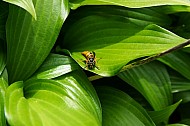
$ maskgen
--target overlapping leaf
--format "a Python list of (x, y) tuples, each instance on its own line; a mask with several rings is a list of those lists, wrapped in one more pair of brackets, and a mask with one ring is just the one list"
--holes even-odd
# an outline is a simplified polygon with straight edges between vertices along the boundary
[(35, 20), (37, 18), (36, 15), (35, 9), (33, 4), (32, 0), (2, 0), (4, 1), (18, 6), (24, 9), (30, 13), (33, 17)]
[(178, 107), (182, 100), (180, 100), (180, 101), (174, 104), (163, 109), (159, 111), (152, 111), (148, 112), (151, 117), (156, 124), (163, 123), (163, 121), (166, 125), (168, 122), (166, 122), (177, 107)]
[(7, 70), (8, 68), (10, 83), (19, 80), (25, 80), (35, 72), (49, 54), (56, 40), (62, 25), (67, 16), (69, 11), (68, 4), (68, 0), (33, 0), (37, 15), (38, 20), (34, 20), (29, 13), (20, 8), (16, 6), (11, 5), (9, 8), (9, 16), (7, 22), (6, 28), (7, 32), (7, 43), (8, 47), (7, 54), (8, 61), (7, 62)]
[(60, 125), (69, 126), (90, 126), (88, 125), (97, 126), (101, 126), (101, 111), (99, 102), (97, 97), (95, 91), (86, 77), (82, 71), (75, 71), (64, 75), (60, 77), (53, 80), (46, 79), (30, 80), (24, 83), (20, 82), (16, 82), (11, 85), (7, 90), (6, 95), (6, 104), (5, 102), (6, 117), (10, 125), (17, 125), (38, 126), (62, 126)]
[[(134, 20), (130, 20), (130, 16), (116, 14), (112, 15), (113, 11), (112, 12), (104, 11), (97, 13), (93, 14), (93, 13), (81, 16), (82, 17), (77, 17), (77, 13), (73, 16), (78, 18), (74, 23), (70, 24), (69, 30), (65, 31), (66, 33), (64, 37), (63, 44), (63, 48), (67, 48), (70, 52), (71, 56), (78, 62), (80, 66), (85, 67), (85, 63), (81, 61), (86, 59), (81, 55), (81, 52), (86, 51), (94, 51), (98, 60), (97, 63), (98, 69), (91, 70), (91, 71), (103, 76), (112, 76), (116, 74), (120, 71), (122, 67), (131, 61), (138, 58), (148, 56), (159, 53), (175, 46), (185, 41), (186, 40), (156, 25), (152, 25), (144, 26), (136, 24), (135, 16), (133, 16)], [(144, 15), (141, 13), (136, 13), (142, 16)], [(155, 21), (151, 21), (150, 24), (154, 22)], [(113, 10), (116, 8), (112, 7)], [(80, 11), (77, 12), (80, 14)], [(144, 20), (146, 21), (146, 17)]]
[(40, 68), (35, 72), (35, 76), (33, 76), (39, 79), (50, 79), (58, 77), (62, 75), (70, 72), (77, 69), (78, 68), (79, 68), (78, 64), (71, 58), (67, 56), (56, 54), (50, 54), (46, 59)]
[(170, 79), (166, 69), (161, 63), (156, 62), (152, 62), (150, 63), (133, 68), (119, 74), (118, 76), (132, 86), (138, 90), (147, 100), (150, 103), (154, 110), (158, 111), (161, 110), (169, 105), (171, 105), (172, 102), (171, 85)]
[(101, 102), (103, 113), (103, 126), (155, 126), (154, 122), (151, 119), (143, 107), (140, 105), (128, 95), (125, 93), (119, 90), (113, 88), (107, 87), (98, 87), (96, 89)]

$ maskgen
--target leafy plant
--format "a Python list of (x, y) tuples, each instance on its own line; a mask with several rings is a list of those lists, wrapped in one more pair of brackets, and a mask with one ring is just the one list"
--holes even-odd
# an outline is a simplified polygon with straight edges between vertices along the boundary
[[(189, 44), (190, 26), (188, 21), (190, 13), (190, 4), (189, 0), (146, 0), (140, 1), (118, 0), (9, 0), (0, 1), (0, 125), (4, 126), (8, 125), (23, 126), (73, 126), (77, 125), (84, 126), (153, 126), (157, 125), (185, 126), (190, 124), (189, 107), (190, 100), (189, 95), (190, 91)], [(80, 53), (87, 51), (86, 57)], [(92, 64), (92, 69), (88, 66)]]

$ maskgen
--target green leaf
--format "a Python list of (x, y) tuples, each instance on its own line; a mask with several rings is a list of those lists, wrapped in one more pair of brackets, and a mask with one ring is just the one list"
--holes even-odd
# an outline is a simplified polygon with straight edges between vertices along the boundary
[(181, 124), (169, 124), (167, 125), (165, 126), (187, 126), (189, 125)]
[(190, 124), (190, 119), (188, 118), (184, 119), (183, 119), (179, 122), (186, 124), (188, 124), (184, 126), (189, 126)]
[(174, 93), (174, 101), (178, 101), (178, 100), (182, 99), (182, 103), (186, 103), (190, 102), (190, 90), (186, 91), (185, 91)]
[(108, 16), (114, 16), (122, 19), (122, 18), (126, 20), (127, 19), (134, 23), (135, 24), (142, 26), (146, 26), (153, 23), (158, 25), (167, 27), (171, 25), (172, 22), (170, 17), (167, 15), (163, 13), (160, 13), (161, 9), (159, 8), (130, 8), (118, 6), (85, 6), (76, 10), (76, 14), (75, 12), (73, 16), (72, 12), (70, 16), (71, 17), (70, 19), (74, 18), (76, 21), (79, 17), (79, 19), (83, 16), (95, 15)]
[(132, 86), (140, 92), (152, 106), (154, 110), (158, 111), (161, 110), (171, 104), (172, 102), (171, 84), (169, 76), (166, 69), (163, 64), (162, 64), (158, 62), (153, 62), (133, 68), (119, 74), (118, 76), (123, 80)]
[(172, 53), (171, 53), (163, 57), (158, 59), (160, 61), (172, 68), (177, 71), (182, 75), (187, 78), (190, 79), (190, 65), (189, 67), (190, 58), (189, 54), (182, 51), (177, 51)]
[(46, 59), (42, 65), (35, 73), (34, 77), (38, 78), (39, 79), (50, 79), (58, 77), (62, 75), (70, 72), (79, 68), (78, 64), (71, 58), (67, 56), (56, 54), (50, 54)]
[(25, 11), (18, 7), (13, 5), (9, 7), (9, 16), (7, 22), (6, 28), (7, 32), (7, 43), (8, 47), (7, 54), (8, 61), (7, 62), (7, 67), (9, 75), (10, 83), (14, 82), (18, 80), (25, 80), (34, 73), (37, 69), (43, 62), (50, 52), (50, 51), (54, 45), (63, 23), (67, 16), (69, 11), (68, 6), (68, 0), (35, 0), (34, 3), (37, 15), (38, 20), (33, 20), (31, 16)]
[(6, 63), (6, 50), (5, 41), (1, 39), (0, 40), (0, 75), (1, 75), (5, 67)]
[(77, 8), (78, 6), (87, 5), (116, 5), (128, 7), (133, 8), (148, 7), (152, 6), (169, 5), (181, 5), (190, 6), (190, 4), (189, 0), (145, 0), (141, 1), (133, 0), (84, 0), (79, 3), (73, 4), (73, 8)]
[(177, 107), (178, 107), (182, 100), (181, 100), (176, 103), (172, 105), (162, 109), (163, 110), (157, 111), (152, 111), (148, 112), (151, 117), (156, 124), (158, 124), (162, 122), (165, 122), (167, 125), (167, 122), (166, 122)]
[(154, 122), (151, 119), (143, 107), (130, 97), (130, 96), (123, 92), (119, 90), (109, 87), (105, 87), (101, 86), (103, 87), (97, 87), (96, 89), (102, 106), (103, 116), (103, 126), (155, 126)]
[(172, 89), (172, 93), (176, 93), (184, 91), (186, 91), (190, 90), (190, 80), (187, 79), (178, 75), (174, 76), (175, 75), (170, 75), (171, 85)]
[[(190, 6), (178, 5), (171, 5), (173, 6), (167, 5), (169, 6), (165, 5), (163, 6), (161, 6), (155, 7), (160, 10), (161, 13), (167, 14), (171, 14), (181, 12), (190, 12)], [(181, 20), (180, 18), (179, 20)]]
[(6, 113), (6, 117), (10, 125), (43, 126), (91, 126), (89, 125), (96, 126), (101, 126), (101, 111), (99, 102), (98, 98), (94, 89), (91, 85), (84, 73), (81, 71), (74, 71), (58, 78), (51, 80), (46, 79), (30, 80), (24, 83), (20, 82), (16, 82), (11, 85), (7, 90), (6, 95), (5, 107)]
[(8, 4), (2, 1), (0, 1), (0, 41), (2, 38), (5, 42), (6, 38), (6, 34), (4, 33), (6, 33), (5, 28), (6, 22), (8, 15)]
[(37, 18), (35, 10), (32, 0), (2, 0), (4, 1), (18, 6), (24, 9), (30, 13), (36, 21)]
[(6, 42), (5, 27), (8, 14), (8, 4), (2, 1), (0, 1), (0, 75), (1, 75), (5, 67), (6, 63), (6, 44), (5, 44)]
[[(87, 65), (83, 62), (86, 58), (81, 55), (81, 52), (86, 51), (94, 51), (96, 55), (97, 61), (97, 65), (99, 69), (88, 70), (93, 72), (102, 76), (112, 76), (116, 74), (120, 71), (122, 67), (131, 61), (138, 58), (148, 56), (155, 54), (159, 54), (159, 53), (175, 46), (185, 41), (186, 40), (156, 25), (141, 26), (132, 21), (125, 16), (119, 15), (113, 15), (108, 12), (102, 12), (99, 14), (91, 14), (84, 16), (82, 16), (75, 21), (70, 21), (75, 23), (71, 23), (69, 28), (65, 32), (64, 40), (62, 40), (63, 44), (62, 47), (68, 49), (72, 57), (77, 61), (80, 66), (84, 68)], [(77, 17), (76, 13), (73, 17)]]
[(6, 121), (4, 109), (4, 104), (5, 96), (5, 92), (8, 86), (8, 84), (6, 80), (7, 75), (8, 76), (6, 72), (6, 70), (4, 70), (2, 74), (0, 76), (0, 126), (6, 126)]

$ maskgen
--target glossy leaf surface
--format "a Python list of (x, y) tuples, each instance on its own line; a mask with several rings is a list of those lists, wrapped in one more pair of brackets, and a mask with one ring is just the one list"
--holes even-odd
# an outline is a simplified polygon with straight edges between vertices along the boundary
[(35, 20), (37, 18), (36, 15), (35, 9), (33, 4), (32, 0), (2, 0), (4, 1), (18, 6), (24, 9), (30, 13), (33, 17)]
[(6, 95), (6, 104), (5, 102), (6, 117), (10, 125), (17, 125), (38, 126), (62, 126), (60, 125), (69, 126), (79, 125), (82, 126), (90, 126), (88, 125), (97, 126), (101, 126), (101, 111), (99, 101), (95, 91), (86, 78), (83, 72), (79, 71), (74, 71), (58, 78), (51, 80), (46, 79), (30, 80), (24, 83), (20, 82), (16, 82), (11, 85), (7, 90)]
[(67, 56), (56, 54), (50, 54), (46, 59), (40, 68), (36, 71), (34, 76), (39, 79), (50, 79), (58, 77), (62, 75), (70, 72), (75, 70), (79, 68), (78, 64), (71, 58)]
[(25, 80), (35, 72), (36, 70), (42, 63), (49, 54), (56, 40), (62, 25), (67, 16), (69, 11), (68, 4), (68, 0), (35, 0), (34, 3), (37, 15), (38, 20), (34, 20), (29, 13), (20, 8), (16, 6), (11, 5), (9, 8), (9, 16), (7, 22), (6, 28), (7, 32), (7, 47), (8, 45), (7, 56), (8, 60), (7, 63), (7, 67), (9, 74), (9, 78), (11, 83), (15, 81), (21, 80)]

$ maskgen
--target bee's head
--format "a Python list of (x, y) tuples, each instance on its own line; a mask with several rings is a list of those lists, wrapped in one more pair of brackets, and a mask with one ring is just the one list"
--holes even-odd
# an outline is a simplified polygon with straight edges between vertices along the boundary
[(89, 58), (89, 61), (92, 62), (94, 61), (94, 58)]

